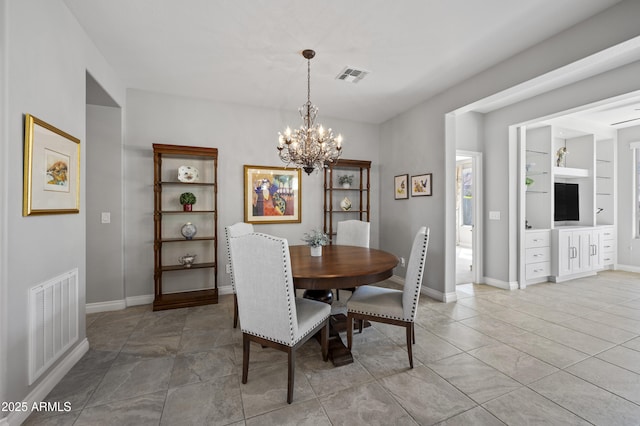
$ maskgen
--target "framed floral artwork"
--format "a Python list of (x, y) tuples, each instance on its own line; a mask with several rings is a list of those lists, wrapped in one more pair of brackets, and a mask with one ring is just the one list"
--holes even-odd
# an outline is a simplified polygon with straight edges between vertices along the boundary
[(301, 223), (301, 169), (262, 166), (244, 165), (244, 222), (258, 224), (265, 223)]
[(411, 197), (426, 196), (432, 196), (432, 173), (428, 173), (426, 174), (411, 176)]
[(80, 140), (27, 113), (25, 119), (23, 195), (23, 216), (46, 214), (79, 213), (80, 195)]
[(408, 174), (404, 174), (400, 175), (394, 177), (394, 200), (405, 199), (409, 199)]

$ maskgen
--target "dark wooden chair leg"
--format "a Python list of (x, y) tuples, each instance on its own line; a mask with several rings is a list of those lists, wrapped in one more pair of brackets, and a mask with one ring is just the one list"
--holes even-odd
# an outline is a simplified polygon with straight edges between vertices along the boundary
[(238, 294), (234, 293), (234, 320), (233, 327), (236, 328), (237, 328), (238, 322), (238, 310), (237, 295)]
[(336, 300), (339, 300), (339, 289), (336, 289)]
[(248, 373), (249, 362), (250, 346), (250, 340), (247, 335), (243, 333), (243, 364), (242, 383), (245, 384), (247, 383)]
[(329, 320), (327, 320), (327, 324), (323, 327), (320, 336), (320, 345), (322, 348), (322, 360), (326, 363), (329, 359)]
[(359, 319), (358, 322), (358, 330), (360, 334), (362, 333), (363, 329), (364, 320), (363, 319)]
[(351, 350), (352, 346), (353, 328), (353, 318), (350, 313), (348, 313), (347, 318), (347, 322), (346, 326), (347, 330), (347, 345), (349, 350)]
[(413, 322), (411, 323), (412, 335), (412, 341), (414, 345), (415, 343), (415, 326)]
[(410, 322), (406, 324), (406, 333), (407, 347), (409, 359), (410, 368), (413, 368), (412, 346), (412, 323)]
[(287, 403), (291, 405), (293, 398), (294, 383), (295, 363), (295, 350), (289, 347), (288, 354), (288, 382), (287, 399)]

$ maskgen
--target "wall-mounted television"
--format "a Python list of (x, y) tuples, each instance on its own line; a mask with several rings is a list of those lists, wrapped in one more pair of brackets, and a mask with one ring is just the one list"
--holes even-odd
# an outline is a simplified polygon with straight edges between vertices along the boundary
[(556, 182), (554, 186), (555, 193), (554, 200), (554, 221), (579, 221), (579, 185), (574, 183), (562, 183)]

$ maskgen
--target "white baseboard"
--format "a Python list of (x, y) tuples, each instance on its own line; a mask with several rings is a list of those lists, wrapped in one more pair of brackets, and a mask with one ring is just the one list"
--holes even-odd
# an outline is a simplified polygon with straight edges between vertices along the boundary
[(513, 290), (518, 289), (518, 283), (517, 281), (511, 282), (504, 281), (491, 278), (487, 277), (484, 277), (484, 283), (488, 285), (489, 285), (503, 289), (509, 290)]
[(640, 267), (636, 266), (628, 265), (616, 264), (614, 269), (617, 270), (628, 272), (640, 273)]
[[(457, 301), (457, 296), (455, 292), (450, 293), (444, 293), (440, 291), (432, 289), (423, 283), (421, 289), (421, 293), (436, 300), (447, 303)], [(404, 278), (394, 275), (388, 279), (389, 280), (400, 285), (404, 285)]]
[(221, 295), (229, 295), (233, 294), (233, 290), (231, 286), (229, 285), (230, 286), (226, 286), (218, 287), (218, 294)]
[[(90, 303), (86, 304), (86, 313), (88, 314), (119, 310), (127, 308), (125, 307), (144, 305), (153, 303), (154, 299), (153, 293), (148, 295), (130, 296), (123, 300), (117, 300), (105, 302)], [(230, 286), (225, 286), (218, 289), (219, 295), (233, 294), (232, 287)], [(0, 426), (3, 426), (1, 422)]]
[[(85, 338), (64, 358), (61, 361), (58, 365), (51, 369), (27, 396), (23, 401), (28, 407), (32, 407), (34, 403), (38, 403), (44, 400), (51, 391), (63, 378), (71, 369), (84, 355), (89, 349), (89, 341)], [(14, 411), (5, 418), (0, 420), (0, 426), (19, 426), (26, 420), (31, 413), (30, 411)]]
[(90, 314), (102, 312), (112, 311), (124, 309), (126, 308), (126, 304), (125, 300), (115, 300), (115, 301), (88, 303), (86, 305), (86, 314)]
[(125, 309), (125, 307), (143, 305), (153, 303), (154, 297), (151, 293), (151, 295), (146, 295), (127, 297), (126, 299), (103, 302), (89, 303), (86, 304), (86, 313), (88, 314), (112, 311)]
[(454, 302), (457, 301), (457, 297), (456, 292), (445, 293), (431, 288), (427, 286), (423, 285), (420, 292), (436, 300), (446, 303)]
[(133, 306), (144, 305), (153, 303), (154, 299), (154, 294), (149, 295), (133, 296), (125, 298), (126, 302), (126, 306)]

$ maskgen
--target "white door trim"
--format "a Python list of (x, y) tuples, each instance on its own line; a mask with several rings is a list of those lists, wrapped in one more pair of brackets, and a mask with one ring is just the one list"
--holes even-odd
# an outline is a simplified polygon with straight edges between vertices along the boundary
[[(472, 262), (473, 281), (476, 283), (484, 283), (483, 272), (483, 252), (482, 248), (483, 236), (483, 171), (482, 167), (483, 161), (483, 156), (482, 152), (460, 150), (456, 150), (456, 156), (465, 156), (471, 158), (473, 173), (473, 220), (474, 226), (472, 236), (472, 249), (473, 253)], [(455, 167), (453, 172), (455, 175)]]

